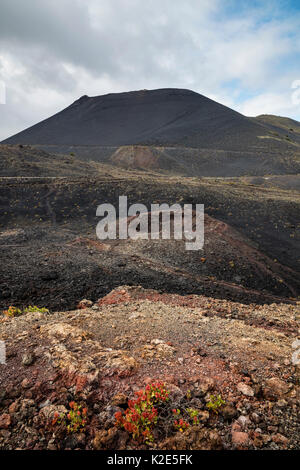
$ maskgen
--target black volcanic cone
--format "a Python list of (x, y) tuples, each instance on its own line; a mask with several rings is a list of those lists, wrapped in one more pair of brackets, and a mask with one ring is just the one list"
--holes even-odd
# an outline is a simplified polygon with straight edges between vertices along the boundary
[(244, 116), (233, 110), (190, 90), (180, 89), (159, 89), (157, 90), (145, 90), (92, 97), (84, 96), (60, 112), (45, 120), (5, 140), (5, 143), (16, 144), (92, 145), (113, 146), (140, 144), (148, 145), (177, 146), (227, 149), (231, 150), (252, 147), (260, 143), (258, 137), (266, 132), (265, 125)]

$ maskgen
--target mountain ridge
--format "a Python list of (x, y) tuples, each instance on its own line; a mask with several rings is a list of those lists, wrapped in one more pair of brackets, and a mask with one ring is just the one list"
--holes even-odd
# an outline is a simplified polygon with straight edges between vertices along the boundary
[[(128, 145), (176, 145), (185, 147), (206, 148), (216, 148), (230, 150), (244, 150), (259, 147), (265, 149), (270, 148), (270, 143), (258, 138), (272, 129), (266, 122), (247, 117), (227, 107), (191, 90), (172, 88), (132, 91), (120, 93), (112, 93), (91, 97), (84, 95), (64, 109), (44, 120), (6, 139), (1, 143), (24, 144), (89, 145), (115, 146)], [(288, 149), (290, 142), (279, 142), (277, 146)]]

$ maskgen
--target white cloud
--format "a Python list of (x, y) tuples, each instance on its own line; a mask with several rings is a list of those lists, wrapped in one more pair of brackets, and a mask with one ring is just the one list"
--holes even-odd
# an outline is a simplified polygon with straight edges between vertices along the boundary
[(183, 2), (179, 0), (151, 0), (145, 3), (138, 0), (62, 0), (54, 6), (52, 0), (27, 0), (26, 4), (13, 0), (1, 0), (0, 13), (0, 78), (6, 82), (8, 105), (1, 105), (0, 124), (0, 140), (58, 111), (83, 94), (94, 95), (145, 88), (176, 87), (189, 88), (213, 98), (248, 115), (274, 112), (279, 114), (300, 115), (297, 106), (291, 103), (291, 83), (300, 77), (300, 14), (278, 16), (280, 9), (275, 1), (262, 2), (259, 8), (249, 8), (228, 16), (223, 10), (225, 3), (220, 0), (208, 0)]
[(239, 108), (240, 112), (248, 116), (256, 116), (262, 114), (267, 114), (284, 115), (300, 119), (299, 118), (300, 112), (300, 104), (294, 103), (293, 101), (292, 90), (284, 94), (268, 93), (261, 94), (255, 97), (245, 101)]

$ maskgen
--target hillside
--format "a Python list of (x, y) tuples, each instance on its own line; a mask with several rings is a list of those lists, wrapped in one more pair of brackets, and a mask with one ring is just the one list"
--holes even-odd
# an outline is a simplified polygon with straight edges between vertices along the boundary
[[(11, 304), (23, 306), (31, 302), (57, 309), (73, 308), (80, 298), (88, 296), (93, 300), (108, 293), (111, 289), (125, 282), (182, 294), (196, 293), (246, 302), (275, 302), (299, 295), (299, 228), (296, 223), (299, 212), (299, 192), (271, 187), (255, 186), (247, 181), (206, 178), (202, 179), (164, 176), (149, 172), (128, 171), (107, 165), (97, 177), (59, 178), (2, 178), (0, 189), (1, 210), (0, 215), (1, 286), (0, 307), (4, 308)], [(118, 208), (120, 194), (128, 194), (128, 204), (138, 201), (149, 208), (153, 202), (180, 203), (204, 203), (206, 216), (205, 246), (201, 252), (186, 252), (183, 241), (145, 240), (134, 241), (130, 240), (101, 241), (96, 239), (95, 229), (99, 219), (95, 216), (98, 203), (109, 202)]]
[[(68, 107), (51, 117), (5, 140), (4, 143), (67, 145), (86, 145), (117, 146), (138, 144), (155, 145), (176, 145), (197, 148), (210, 148), (243, 151), (247, 150), (272, 149), (274, 142), (259, 138), (269, 134), (270, 128), (266, 123), (248, 118), (204, 96), (189, 90), (179, 89), (159, 89), (110, 94), (93, 97), (83, 96)], [(290, 142), (284, 139), (276, 141), (276, 146), (280, 151), (288, 150)]]
[(91, 161), (87, 162), (76, 158), (72, 152), (68, 155), (48, 153), (41, 149), (36, 148), (29, 145), (0, 145), (0, 177), (79, 177), (83, 175), (88, 176), (95, 176), (99, 171), (103, 171), (103, 164)]
[[(9, 170), (5, 173), (7, 145), (30, 144), (32, 149), (32, 162), (28, 165), (28, 150), (25, 156), (18, 151), (19, 160), (10, 173), (15, 176), (54, 176), (56, 166), (56, 174), (76, 174), (77, 170), (87, 175), (91, 172), (90, 162), (105, 163), (129, 169), (155, 170), (159, 172), (192, 176), (216, 176), (221, 177), (280, 175), (295, 175), (300, 173), (300, 124), (286, 118), (265, 115), (254, 118), (248, 118), (195, 92), (177, 89), (162, 89), (158, 90), (146, 90), (93, 97), (84, 96), (57, 114), (5, 140), (6, 148), (2, 147), (1, 176), (8, 175)], [(37, 159), (39, 149), (51, 155), (47, 161), (45, 153), (40, 154), (40, 164)], [(89, 163), (89, 165), (80, 165), (79, 160)], [(52, 157), (54, 165), (49, 164)]]
[[(7, 347), (7, 364), (0, 376), (0, 449), (37, 449), (41, 450), (84, 449), (166, 449), (170, 450), (207, 449), (299, 449), (299, 367), (292, 362), (293, 343), (297, 337), (299, 310), (296, 305), (247, 305), (200, 296), (184, 296), (165, 294), (139, 287), (121, 286), (97, 302), (80, 302), (79, 310), (49, 314), (36, 311), (16, 318), (0, 317), (0, 339), (5, 340)], [(119, 427), (115, 415), (120, 417), (136, 397), (135, 392), (159, 381), (164, 384), (168, 400), (156, 403), (157, 423), (151, 428), (153, 441), (146, 445), (133, 439), (132, 433)], [(85, 422), (76, 433), (68, 433), (63, 421), (54, 418), (66, 414), (74, 407), (74, 402), (84, 409)], [(183, 433), (175, 425), (174, 408), (189, 425)], [(209, 407), (219, 394), (223, 402), (215, 411)], [(194, 410), (198, 419), (194, 422), (189, 410)]]
[[(299, 270), (300, 157), (297, 126), (286, 119), (273, 116), (245, 117), (194, 92), (170, 89), (127, 93), (93, 98), (83, 97), (65, 110), (0, 145), (0, 340), (5, 342), (7, 364), (0, 364), (0, 449), (62, 450), (67, 449), (147, 449), (164, 450), (299, 449), (299, 366), (294, 360), (298, 358), (299, 300), (300, 285)], [(139, 202), (146, 205), (150, 220), (152, 203), (205, 204), (205, 242), (201, 251), (186, 251), (185, 240), (140, 239), (98, 240), (95, 234), (97, 205), (108, 202), (118, 209), (119, 195), (128, 195), (128, 205)], [(169, 401), (151, 403), (151, 413), (157, 413), (157, 422), (150, 426), (152, 440), (133, 439), (131, 424), (127, 429), (120, 426), (139, 389), (146, 393), (151, 385), (164, 391)], [(81, 406), (79, 427), (68, 433), (69, 418), (77, 405)], [(180, 431), (176, 418), (184, 419), (185, 428)]]
[(264, 114), (256, 117), (255, 120), (265, 124), (269, 126), (272, 126), (274, 130), (284, 131), (286, 132), (286, 136), (300, 143), (300, 124), (298, 121), (285, 117), (278, 116), (274, 115), (268, 115)]
[[(107, 163), (127, 169), (134, 169), (153, 170), (158, 172), (189, 176), (210, 177), (258, 176), (271, 175), (290, 175), (286, 178), (298, 175), (300, 172), (300, 153), (282, 154), (274, 152), (267, 153), (263, 153), (252, 151), (231, 151), (208, 149), (199, 149), (180, 147), (128, 146), (120, 146), (106, 161)], [(79, 154), (81, 153), (80, 149), (74, 150)]]

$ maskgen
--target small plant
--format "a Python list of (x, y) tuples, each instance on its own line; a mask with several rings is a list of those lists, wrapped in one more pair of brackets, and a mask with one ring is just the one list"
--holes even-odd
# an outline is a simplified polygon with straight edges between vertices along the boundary
[(181, 418), (179, 420), (175, 420), (174, 423), (174, 427), (181, 432), (182, 432), (188, 428), (190, 426), (188, 422)]
[(173, 421), (175, 422), (173, 424), (175, 429), (179, 430), (181, 433), (189, 427), (189, 423), (182, 418), (180, 409), (172, 409), (173, 416), (174, 415), (177, 419)]
[(49, 313), (49, 310), (46, 308), (40, 308), (36, 306), (31, 306), (31, 305), (29, 306), (23, 310), (23, 313), (29, 313), (36, 312), (45, 313)]
[(218, 414), (219, 411), (222, 406), (226, 404), (226, 402), (222, 399), (221, 395), (217, 395), (217, 396), (212, 395), (210, 396), (210, 400), (206, 405), (208, 409), (212, 411), (216, 414)]
[(199, 417), (199, 411), (195, 409), (191, 408), (189, 408), (186, 410), (192, 420), (193, 424), (199, 424), (199, 420), (198, 415)]
[(18, 308), (10, 305), (8, 309), (3, 311), (3, 314), (6, 316), (10, 317), (14, 317), (18, 316), (22, 314), (22, 311)]
[(183, 419), (180, 409), (173, 409), (172, 411), (173, 415), (177, 418), (174, 422), (174, 427), (180, 431), (181, 432), (188, 428), (190, 424), (195, 425), (199, 424), (199, 418), (198, 420), (199, 411), (196, 409), (192, 408), (188, 408), (183, 412), (184, 416), (188, 415), (186, 419)]
[(3, 311), (3, 314), (9, 317), (14, 317), (19, 316), (23, 314), (35, 312), (45, 313), (49, 313), (49, 310), (46, 308), (40, 308), (36, 306), (31, 306), (31, 305), (26, 308), (22, 310), (18, 308), (10, 305), (8, 309)]
[(68, 433), (73, 433), (77, 432), (85, 427), (87, 420), (87, 408), (82, 408), (82, 406), (73, 401), (69, 402), (70, 411), (65, 413), (60, 414), (56, 412), (52, 421), (52, 425), (61, 424), (65, 425)]
[(168, 401), (168, 396), (169, 394), (163, 383), (157, 382), (159, 383), (148, 384), (145, 389), (136, 392), (137, 399), (128, 401), (128, 407), (125, 412), (124, 416), (122, 412), (115, 412), (116, 424), (132, 434), (134, 440), (143, 441), (148, 444), (154, 441), (152, 430), (157, 421), (158, 410), (153, 405)]

